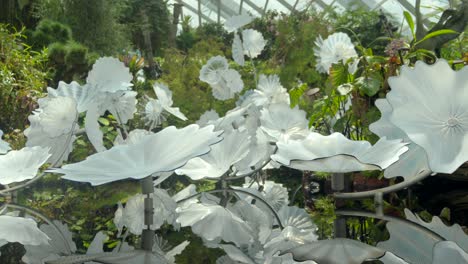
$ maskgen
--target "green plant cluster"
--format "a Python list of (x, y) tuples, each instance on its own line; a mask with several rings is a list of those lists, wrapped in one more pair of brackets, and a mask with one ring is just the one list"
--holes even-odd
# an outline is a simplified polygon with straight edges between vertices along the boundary
[(49, 77), (49, 73), (46, 66), (47, 56), (45, 51), (34, 51), (25, 42), (25, 37), (22, 30), (17, 32), (12, 28), (4, 24), (0, 24), (0, 110), (3, 114), (0, 117), (0, 127), (7, 133), (15, 129), (24, 129), (27, 122), (27, 117), (36, 107), (36, 102), (38, 98), (42, 97), (45, 86)]

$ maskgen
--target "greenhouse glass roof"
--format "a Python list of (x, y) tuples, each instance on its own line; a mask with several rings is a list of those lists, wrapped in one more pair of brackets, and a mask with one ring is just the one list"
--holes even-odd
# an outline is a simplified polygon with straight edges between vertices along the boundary
[[(169, 0), (169, 4), (178, 4), (182, 5), (182, 16), (192, 16), (191, 24), (195, 27), (203, 23), (212, 22), (218, 22), (222, 23), (229, 17), (242, 13), (249, 13), (256, 17), (262, 16), (266, 11), (273, 10), (285, 13), (306, 10), (310, 8), (314, 8), (318, 10), (326, 10), (332, 8), (339, 12), (353, 6), (360, 5), (371, 10), (381, 10), (391, 15), (397, 19), (403, 19), (403, 11), (407, 11), (414, 16), (415, 12), (414, 4), (416, 0)], [(442, 11), (455, 5), (455, 0), (421, 0), (421, 12), (425, 18), (424, 23), (427, 27), (430, 21), (436, 22)]]

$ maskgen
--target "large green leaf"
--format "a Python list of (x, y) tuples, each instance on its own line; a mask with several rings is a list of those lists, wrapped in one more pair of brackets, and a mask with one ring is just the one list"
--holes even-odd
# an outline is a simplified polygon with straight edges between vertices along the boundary
[(373, 96), (378, 93), (381, 87), (381, 78), (376, 74), (372, 74), (372, 75), (360, 77), (356, 79), (355, 84), (359, 89), (361, 91), (366, 95), (369, 96)]
[(289, 91), (290, 99), (290, 104), (291, 108), (292, 108), (299, 104), (300, 101), (302, 96), (306, 90), (307, 88), (307, 84), (305, 83), (301, 85), (294, 88)]
[(408, 11), (404, 11), (403, 13), (406, 20), (410, 29), (414, 40), (416, 40), (415, 27), (415, 25), (413, 19), (411, 15)]
[(420, 40), (415, 43), (415, 45), (417, 45), (429, 39), (440, 35), (449, 34), (459, 34), (459, 32), (453, 30), (447, 29), (441, 29), (443, 30), (438, 30), (430, 33), (425, 36)]

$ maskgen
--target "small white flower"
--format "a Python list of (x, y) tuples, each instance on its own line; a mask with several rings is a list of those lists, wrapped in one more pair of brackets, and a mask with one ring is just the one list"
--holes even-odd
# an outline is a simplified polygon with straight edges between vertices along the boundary
[(233, 16), (227, 19), (226, 20), (224, 24), (225, 27), (228, 32), (232, 32), (252, 22), (254, 18), (250, 15), (246, 13), (243, 13), (243, 14), (235, 16)]
[(210, 85), (212, 89), (212, 93), (215, 98), (219, 100), (227, 100), (232, 98), (243, 89), (244, 84), (239, 73), (235, 70), (231, 69), (228, 69), (222, 73), (220, 81), (218, 83)]
[(39, 169), (47, 160), (50, 156), (48, 149), (40, 147), (26, 147), (22, 149), (17, 151), (13, 150), (4, 155), (0, 155), (0, 184), (9, 184), (15, 182), (21, 182), (35, 177)]
[(247, 29), (242, 31), (242, 35), (244, 51), (244, 54), (252, 58), (255, 58), (259, 56), (263, 50), (266, 45), (266, 42), (261, 33), (256, 30), (251, 29)]
[(213, 121), (217, 120), (219, 117), (218, 113), (214, 110), (213, 109), (206, 111), (199, 119), (196, 123), (201, 127), (208, 125), (213, 123)]
[(166, 118), (165, 113), (173, 115), (182, 120), (187, 120), (187, 117), (182, 113), (178, 107), (172, 107), (173, 102), (172, 97), (172, 93), (167, 86), (161, 83), (156, 82), (153, 86), (154, 91), (158, 99), (149, 98), (148, 102), (145, 107), (145, 117), (147, 121), (147, 124), (158, 125), (162, 123)]
[(315, 43), (317, 47), (314, 48), (314, 53), (316, 57), (316, 67), (317, 71), (324, 73), (329, 73), (329, 70), (332, 65), (342, 61), (344, 62), (350, 58), (357, 57), (357, 53), (356, 52), (349, 36), (344, 33), (338, 32), (329, 36), (327, 39), (323, 40), (321, 36), (319, 36)]
[(210, 58), (206, 64), (204, 65), (200, 71), (200, 77), (199, 75), (200, 80), (209, 84), (216, 84), (221, 81), (222, 76), (221, 78), (223, 72), (227, 70), (229, 67), (228, 62), (226, 58), (221, 56), (217, 56)]
[(97, 60), (93, 66), (92, 70), (88, 73), (87, 82), (96, 92), (114, 92), (124, 90), (128, 90), (132, 86), (131, 82), (133, 77), (128, 68), (121, 62), (118, 59), (110, 57), (104, 57)]
[(258, 87), (245, 99), (243, 104), (251, 102), (257, 106), (266, 106), (270, 104), (289, 104), (290, 100), (289, 95), (287, 91), (281, 84), (278, 75), (266, 75), (260, 74), (259, 80)]

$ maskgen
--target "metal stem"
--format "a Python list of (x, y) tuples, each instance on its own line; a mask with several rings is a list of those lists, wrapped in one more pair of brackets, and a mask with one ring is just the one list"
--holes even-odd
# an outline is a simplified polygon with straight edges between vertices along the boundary
[(144, 222), (145, 228), (142, 233), (142, 249), (146, 251), (152, 251), (153, 243), (154, 231), (150, 229), (153, 223), (153, 219), (154, 211), (152, 194), (154, 193), (153, 184), (153, 180), (151, 176), (149, 176), (141, 180), (142, 192), (145, 197), (144, 200)]
[(409, 179), (397, 184), (390, 186), (378, 189), (367, 191), (362, 192), (346, 193), (335, 193), (332, 195), (336, 198), (343, 199), (358, 199), (370, 197), (373, 197), (375, 194), (380, 193), (384, 194), (401, 190), (410, 186), (417, 182), (418, 182), (429, 176), (433, 172), (429, 171), (422, 171), (417, 175)]

